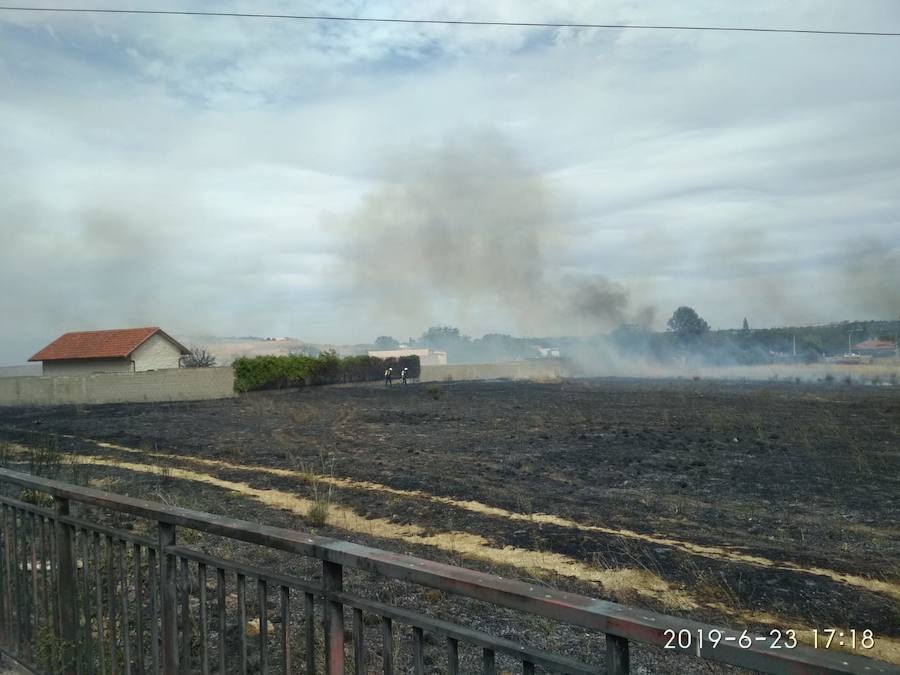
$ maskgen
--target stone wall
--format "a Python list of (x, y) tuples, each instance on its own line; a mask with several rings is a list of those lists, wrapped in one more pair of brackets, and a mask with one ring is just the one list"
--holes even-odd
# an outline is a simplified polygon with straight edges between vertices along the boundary
[(524, 379), (538, 379), (564, 377), (571, 375), (571, 370), (568, 363), (564, 359), (548, 358), (502, 363), (438, 365), (430, 366), (422, 365), (419, 382), (454, 380)]
[(234, 396), (234, 375), (231, 367), (215, 368), (183, 368), (131, 373), (102, 373), (74, 376), (13, 377), (0, 379), (0, 405), (8, 406), (23, 405), (75, 405), (110, 403), (200, 400), (224, 398)]

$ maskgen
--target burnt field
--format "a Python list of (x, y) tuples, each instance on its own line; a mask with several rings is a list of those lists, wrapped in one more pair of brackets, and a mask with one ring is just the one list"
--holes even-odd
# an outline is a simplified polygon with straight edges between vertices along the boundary
[[(53, 438), (62, 452), (82, 456), (80, 480), (114, 491), (304, 530), (546, 583), (556, 587), (737, 628), (872, 629), (877, 645), (867, 654), (900, 663), (900, 388), (770, 382), (577, 380), (552, 383), (491, 382), (398, 386), (341, 386), (254, 393), (223, 401), (46, 409), (0, 409), (0, 442), (26, 447)], [(296, 506), (311, 502), (327, 502), (325, 523)]]

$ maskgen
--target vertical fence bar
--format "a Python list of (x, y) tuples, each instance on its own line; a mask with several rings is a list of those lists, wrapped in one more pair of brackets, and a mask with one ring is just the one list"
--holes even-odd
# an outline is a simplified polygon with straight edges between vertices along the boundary
[(192, 626), (190, 606), (191, 581), (189, 571), (189, 561), (185, 558), (181, 558), (181, 579), (182, 583), (181, 596), (181, 618), (182, 626), (181, 649), (181, 672), (186, 675), (191, 672), (192, 658)]
[(281, 634), (282, 656), (282, 671), (285, 675), (289, 674), (291, 670), (290, 647), (290, 588), (287, 586), (281, 586)]
[(630, 672), (630, 661), (629, 644), (627, 639), (617, 636), (606, 634), (607, 651), (607, 675), (628, 675)]
[(162, 603), (161, 617), (162, 649), (162, 671), (167, 675), (173, 675), (178, 672), (177, 633), (176, 561), (176, 557), (166, 549), (175, 545), (175, 537), (176, 533), (174, 525), (160, 522), (158, 526), (160, 567), (160, 579)]
[[(74, 672), (74, 661), (77, 636), (76, 631), (76, 592), (74, 573), (74, 561), (72, 553), (72, 526), (57, 521), (57, 547), (59, 562), (59, 569), (58, 573), (60, 606), (59, 608), (62, 645), (63, 672), (68, 675)], [(68, 498), (54, 497), (56, 515), (61, 516), (68, 516), (70, 507)]]
[(105, 663), (105, 633), (103, 612), (102, 589), (102, 555), (100, 534), (94, 531), (92, 541), (94, 552), (94, 573), (97, 631), (97, 654), (100, 673), (106, 672)]
[(496, 671), (495, 662), (495, 653), (492, 649), (484, 648), (483, 651), (483, 675), (495, 675)]
[(130, 615), (128, 597), (129, 593), (127, 569), (127, 544), (124, 540), (120, 540), (118, 550), (118, 575), (121, 580), (121, 630), (123, 642), (123, 668), (125, 675), (131, 675), (131, 649), (130, 626)]
[(392, 620), (388, 617), (382, 617), (382, 639), (383, 671), (384, 675), (393, 675), (393, 641)]
[(93, 662), (94, 648), (92, 621), (93, 616), (91, 608), (91, 583), (89, 559), (91, 533), (86, 529), (81, 529), (80, 534), (80, 545), (83, 617), (84, 625), (82, 633), (82, 645), (83, 655), (82, 662), (87, 672), (91, 674), (96, 666)]
[(267, 651), (268, 623), (267, 604), (268, 600), (267, 591), (267, 582), (263, 579), (257, 579), (257, 587), (259, 610), (259, 636), (258, 640), (259, 650), (260, 671), (262, 675), (267, 675)]
[(365, 652), (363, 613), (360, 608), (353, 608), (353, 630), (354, 660), (354, 672), (358, 675), (366, 675), (365, 664)]
[(324, 617), (323, 617), (325, 637), (325, 671), (327, 675), (342, 675), (344, 671), (344, 628), (343, 605), (331, 598), (331, 593), (342, 591), (343, 583), (342, 565), (328, 561), (323, 561), (323, 583), (325, 595)]
[(17, 656), (21, 656), (21, 630), (18, 619), (21, 610), (19, 586), (19, 570), (17, 549), (18, 545), (17, 524), (17, 512), (15, 508), (10, 508), (8, 525), (9, 541), (9, 557), (11, 565), (11, 605), (13, 609), (11, 617), (11, 642), (12, 650)]
[(414, 626), (413, 629), (413, 649), (414, 671), (415, 675), (424, 675), (424, 657), (423, 648), (424, 636), (422, 628)]
[(51, 630), (52, 624), (52, 618), (50, 614), (50, 603), (49, 599), (50, 589), (50, 571), (48, 563), (50, 551), (47, 536), (47, 520), (41, 516), (40, 521), (41, 555), (42, 587), (42, 608), (44, 620), (44, 630), (47, 631)]
[(240, 671), (243, 675), (247, 675), (247, 653), (246, 630), (247, 625), (246, 610), (246, 579), (245, 575), (238, 573), (237, 578), (238, 623), (239, 641)]
[(51, 530), (49, 534), (50, 548), (50, 568), (51, 590), (50, 596), (51, 606), (51, 612), (53, 617), (51, 645), (48, 650), (48, 659), (51, 671), (61, 671), (61, 645), (62, 641), (61, 633), (59, 577), (60, 573), (58, 539), (58, 521), (54, 518), (48, 521)]
[(209, 635), (209, 631), (207, 615), (207, 568), (205, 563), (198, 563), (198, 586), (200, 603), (199, 608), (200, 640), (200, 651), (201, 671), (202, 675), (209, 675), (208, 645)]
[(152, 671), (153, 675), (159, 675), (160, 670), (159, 649), (159, 622), (157, 598), (159, 593), (158, 582), (157, 551), (152, 548), (148, 548), (149, 605), (150, 635), (150, 654)]
[[(39, 598), (38, 575), (38, 539), (37, 535), (38, 531), (37, 522), (38, 518), (36, 514), (31, 513), (29, 517), (30, 543), (31, 577), (32, 585), (31, 606), (31, 625), (30, 630), (33, 641), (40, 633), (40, 624), (39, 611), (40, 603)], [(31, 661), (35, 662), (33, 644), (29, 649)]]
[[(38, 531), (37, 522), (38, 518), (36, 514), (32, 513), (29, 516), (30, 544), (30, 553), (32, 590), (32, 594), (30, 600), (31, 606), (31, 631), (32, 639), (36, 638), (40, 632), (40, 620), (39, 613), (40, 601), (38, 581)], [(34, 651), (32, 647), (30, 651), (32, 663), (34, 660)]]
[(135, 664), (137, 675), (145, 675), (145, 656), (143, 615), (144, 611), (143, 594), (142, 549), (140, 543), (133, 543), (134, 580), (135, 616), (135, 635), (136, 639), (135, 649), (136, 655)]
[(106, 549), (108, 598), (107, 598), (110, 651), (109, 667), (111, 675), (115, 675), (118, 671), (119, 654), (118, 649), (117, 617), (119, 609), (116, 598), (117, 588), (117, 583), (115, 567), (115, 550), (114, 541), (111, 535), (107, 535), (105, 539)]
[[(90, 570), (88, 566), (88, 555), (91, 533), (83, 528), (78, 531), (78, 551), (81, 556), (81, 574), (78, 575), (81, 582), (81, 614), (84, 620), (79, 649), (82, 668), (89, 673), (93, 673), (96, 666), (92, 663), (93, 645), (93, 637), (94, 633), (91, 621), (91, 587)], [(76, 560), (75, 567), (77, 572), (78, 564)]]
[(458, 675), (459, 671), (459, 652), (458, 641), (454, 638), (448, 637), (447, 640), (448, 668), (448, 675)]
[(307, 675), (316, 675), (315, 664), (315, 631), (314, 608), (314, 598), (312, 593), (306, 592), (304, 598), (305, 631), (306, 643), (306, 653)]
[(225, 674), (226, 652), (226, 648), (227, 644), (226, 639), (226, 583), (225, 571), (221, 568), (217, 568), (218, 622), (218, 638), (219, 642), (218, 665), (219, 675)]
[(2, 577), (0, 588), (0, 629), (2, 629), (2, 633), (0, 633), (0, 644), (6, 645), (7, 638), (11, 621), (10, 615), (9, 600), (7, 593), (8, 571), (8, 566), (9, 560), (7, 546), (8, 537), (7, 516), (7, 505), (3, 504), (0, 513), (2, 513), (2, 531), (3, 545), (2, 550), (3, 564), (0, 570)]

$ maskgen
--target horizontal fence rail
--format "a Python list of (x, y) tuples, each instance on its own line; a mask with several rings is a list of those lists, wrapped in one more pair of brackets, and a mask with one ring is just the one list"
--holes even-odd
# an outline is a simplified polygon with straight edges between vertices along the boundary
[[(771, 674), (897, 674), (898, 668), (866, 658), (804, 647), (774, 649), (733, 631), (449, 565), (332, 539), (117, 495), (0, 468), (0, 484), (19, 486), (33, 498), (0, 497), (0, 650), (34, 672), (77, 674), (284, 673), (461, 673), (461, 654), (477, 655), (478, 668), (485, 674), (499, 673), (500, 663), (516, 662), (521, 673), (629, 674), (631, 643), (662, 647), (670, 641), (665, 631), (689, 631), (695, 636), (718, 632), (722, 640), (674, 647), (673, 652)], [(605, 653), (587, 663), (412, 610), (365, 598), (344, 589), (344, 570), (358, 570), (576, 626), (605, 635)], [(319, 572), (306, 578), (222, 559), (178, 543), (178, 527), (295, 554), (320, 562)], [(73, 503), (156, 522), (157, 537), (151, 538), (71, 515)]]

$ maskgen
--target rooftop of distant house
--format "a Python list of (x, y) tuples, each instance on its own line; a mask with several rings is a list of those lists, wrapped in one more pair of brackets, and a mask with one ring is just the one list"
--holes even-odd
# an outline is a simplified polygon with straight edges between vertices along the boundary
[(82, 359), (127, 358), (144, 343), (155, 335), (160, 334), (180, 349), (183, 354), (188, 354), (189, 350), (158, 327), (143, 327), (141, 328), (131, 328), (73, 332), (65, 333), (31, 357), (28, 361), (44, 361)]

